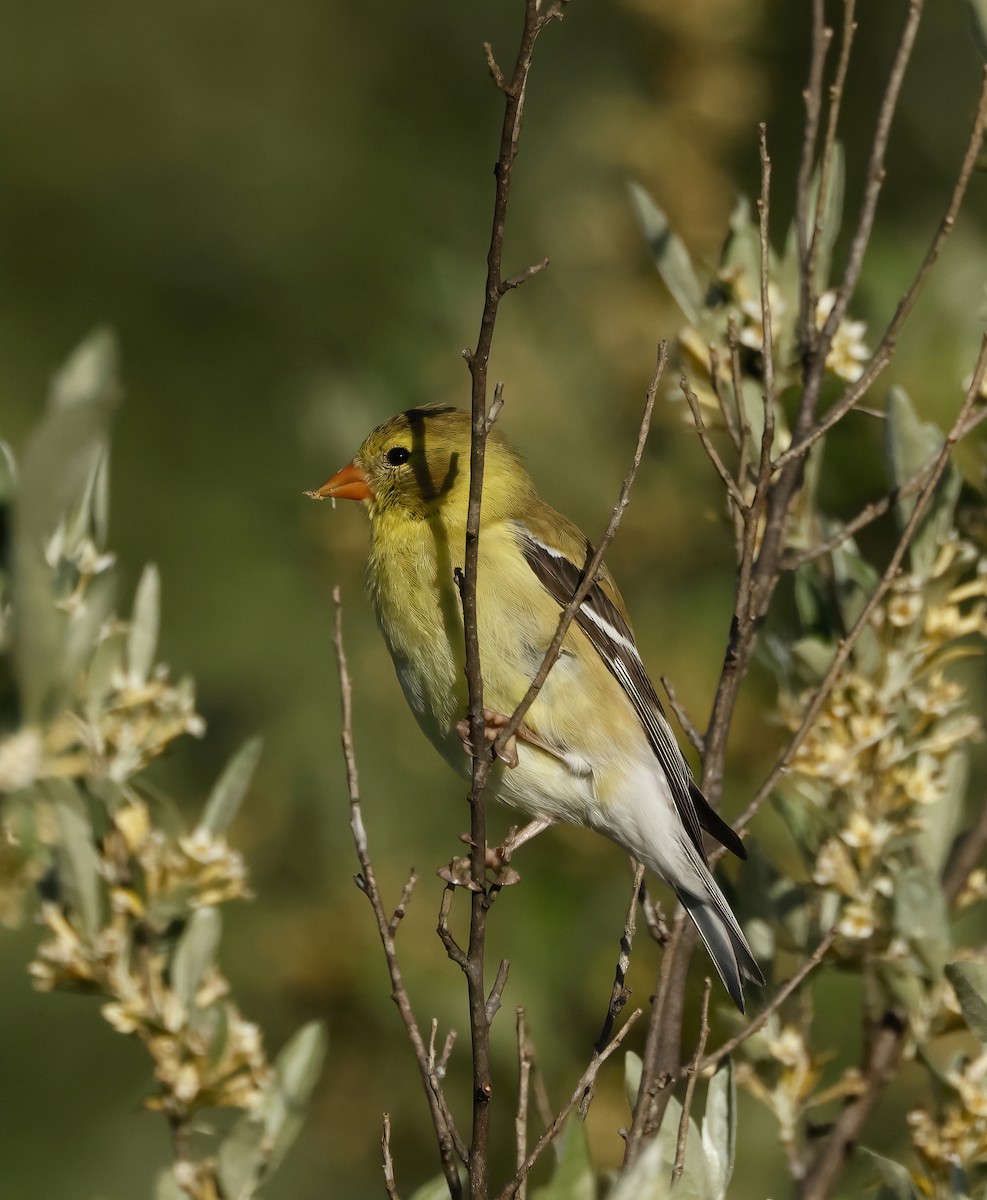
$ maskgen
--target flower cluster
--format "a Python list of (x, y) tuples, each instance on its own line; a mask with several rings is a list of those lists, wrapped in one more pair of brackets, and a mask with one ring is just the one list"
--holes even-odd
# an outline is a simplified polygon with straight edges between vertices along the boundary
[[(946, 672), (949, 662), (970, 651), (969, 638), (987, 636), (987, 573), (976, 569), (976, 552), (966, 544), (952, 539), (942, 546), (926, 578), (912, 573), (896, 579), (884, 604), (876, 611), (867, 638), (849, 670), (827, 698), (825, 706), (795, 754), (789, 784), (812, 807), (815, 833), (813, 883), (843, 898), (838, 925), (844, 954), (853, 955), (867, 942), (867, 950), (894, 953), (895, 928), (890, 913), (903, 869), (917, 864), (937, 871), (942, 857), (941, 807), (961, 783), (965, 748), (982, 733), (981, 722), (969, 710), (965, 687)], [(796, 729), (812, 689), (785, 698), (788, 725)]]

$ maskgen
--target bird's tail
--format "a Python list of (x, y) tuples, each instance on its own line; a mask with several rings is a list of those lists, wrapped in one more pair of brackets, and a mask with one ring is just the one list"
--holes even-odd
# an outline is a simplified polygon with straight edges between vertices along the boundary
[(686, 891), (680, 885), (675, 888), (678, 897), (696, 926), (724, 985), (740, 1011), (745, 1011), (743, 984), (744, 978), (763, 986), (765, 980), (740, 927), (719, 887), (704, 864), (697, 861), (700, 879), (696, 881), (705, 894), (699, 895)]

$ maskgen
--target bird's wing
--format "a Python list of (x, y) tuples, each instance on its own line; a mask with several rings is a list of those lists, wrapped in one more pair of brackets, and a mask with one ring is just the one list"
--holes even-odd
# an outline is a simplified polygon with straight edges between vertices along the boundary
[[(604, 570), (581, 604), (574, 618), (628, 697), (646, 733), (652, 749), (667, 778), (680, 818), (694, 845), (705, 860), (701, 826), (741, 858), (747, 858), (745, 847), (735, 831), (709, 806), (680, 751), (660, 701), (641, 660), (623, 604), (609, 573)], [(594, 550), (566, 519), (558, 515), (559, 524), (553, 523), (552, 537), (542, 536), (526, 522), (515, 522), (522, 553), (538, 580), (562, 609), (567, 605), (581, 582), (583, 570)], [(555, 544), (562, 540), (564, 551)]]

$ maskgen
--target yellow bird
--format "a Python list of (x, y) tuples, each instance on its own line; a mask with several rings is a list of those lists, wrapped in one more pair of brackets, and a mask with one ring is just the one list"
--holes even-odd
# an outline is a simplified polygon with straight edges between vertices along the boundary
[[(697, 926), (724, 985), (739, 1008), (744, 1009), (743, 979), (765, 982), (743, 933), (706, 864), (702, 828), (743, 859), (747, 857), (741, 839), (710, 807), (692, 777), (640, 658), (623, 601), (606, 569), (577, 612), (564, 641), (560, 657), (504, 756), (509, 768), (492, 773), (492, 789), (500, 800), (535, 817), (535, 830), (559, 820), (587, 826), (607, 836), (669, 883)], [(369, 593), (406, 698), (425, 734), (455, 770), (467, 770), (468, 729), (463, 620), (455, 573), (464, 563), (469, 479), (470, 419), (455, 408), (428, 406), (399, 414), (370, 433), (352, 461), (310, 496), (362, 500), (370, 517)], [(476, 609), (490, 740), (524, 695), (557, 628), (560, 612), (577, 588), (590, 546), (582, 532), (540, 498), (517, 455), (494, 429), (487, 441)]]

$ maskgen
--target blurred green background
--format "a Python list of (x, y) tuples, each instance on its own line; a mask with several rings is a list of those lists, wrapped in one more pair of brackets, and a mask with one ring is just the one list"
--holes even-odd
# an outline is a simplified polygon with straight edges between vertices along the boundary
[[(462, 788), (423, 741), (403, 701), (362, 592), (366, 521), (357, 506), (313, 506), (301, 496), (348, 459), (368, 429), (398, 409), (426, 401), (468, 403), (468, 376), (458, 354), (477, 332), (501, 106), (483, 63), (482, 40), (511, 63), (520, 21), (520, 0), (481, 4), (219, 0), (136, 5), (122, 0), (3, 0), (0, 4), (0, 435), (22, 448), (57, 364), (96, 323), (119, 332), (127, 397), (114, 426), (111, 540), (132, 587), (145, 560), (160, 564), (164, 588), (163, 654), (176, 674), (193, 673), (209, 735), (155, 766), (152, 779), (193, 815), (226, 757), (253, 732), (266, 738), (260, 774), (232, 835), (251, 865), (258, 901), (227, 912), (223, 960), (245, 1014), (263, 1024), (272, 1054), (304, 1019), (324, 1017), (331, 1033), (328, 1066), (303, 1136), (266, 1192), (273, 1198), (380, 1196), (379, 1114), (390, 1110), (399, 1184), (405, 1194), (437, 1169), (417, 1073), (393, 1006), (368, 904), (356, 889), (340, 753), (329, 589), (343, 586), (366, 820), (381, 879), (394, 901), (411, 864), (423, 876), (399, 940), (417, 1014), (461, 1029), (450, 1090), (463, 1101), (468, 1037), (463, 986), (433, 934), (440, 885), (434, 876), (469, 823)], [(808, 0), (578, 0), (538, 46), (508, 237), (509, 271), (550, 255), (552, 268), (504, 302), (492, 372), (507, 383), (503, 429), (523, 449), (542, 492), (592, 534), (602, 528), (627, 463), (657, 342), (680, 325), (631, 217), (625, 183), (639, 178), (665, 208), (701, 263), (714, 263), (735, 195), (757, 190), (756, 122), (766, 119), (775, 169), (776, 241), (791, 214), (807, 46)], [(30, 928), (0, 935), (0, 1196), (112, 1199), (144, 1195), (169, 1152), (164, 1121), (139, 1109), (150, 1073), (140, 1048), (112, 1032), (87, 999), (32, 995), (25, 969), (36, 937)], [(507, 1152), (514, 1081), (513, 1006), (524, 1003), (552, 1100), (567, 1096), (600, 1030), (627, 899), (627, 865), (614, 846), (573, 830), (548, 833), (521, 857), (523, 880), (494, 909), (489, 960), (510, 955), (512, 975), (496, 1030), (497, 1146)], [(728, 625), (733, 563), (716, 481), (675, 405), (664, 405), (611, 561), (634, 615), (645, 660), (669, 676), (700, 724), (716, 680)], [(889, 183), (855, 315), (878, 330), (905, 286), (943, 207), (967, 137), (981, 70), (962, 0), (930, 4), (891, 141)], [(957, 233), (908, 329), (893, 376), (907, 384), (921, 412), (945, 420), (972, 365), (984, 316), (984, 182), (976, 179)], [(848, 200), (857, 201), (873, 114), (904, 4), (865, 4), (847, 99)], [(733, 738), (727, 812), (741, 809), (776, 737), (764, 715), (772, 690), (755, 677)], [(743, 1109), (737, 1198), (784, 1195), (788, 1184), (770, 1120), (750, 1102)], [(876, 493), (879, 430), (862, 427), (837, 456), (838, 503)], [(617, 1067), (605, 1079), (589, 1128), (600, 1165), (617, 1164), (625, 1112)], [(657, 959), (642, 937), (630, 977), (637, 1003), (647, 998)], [(886, 1103), (872, 1143), (894, 1146), (907, 1096)], [(820, 1020), (838, 1028), (846, 986), (827, 980)], [(770, 812), (757, 830), (771, 854), (788, 853)]]

